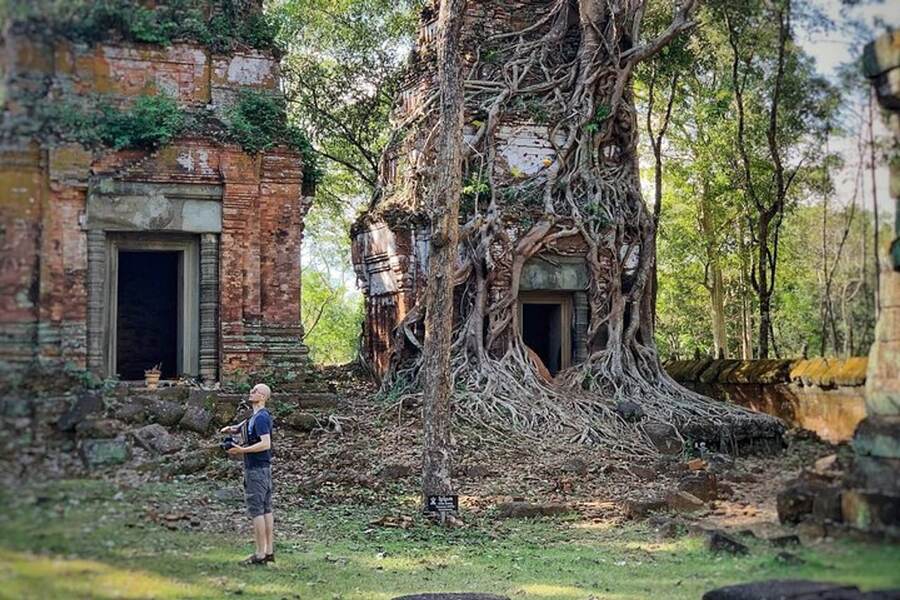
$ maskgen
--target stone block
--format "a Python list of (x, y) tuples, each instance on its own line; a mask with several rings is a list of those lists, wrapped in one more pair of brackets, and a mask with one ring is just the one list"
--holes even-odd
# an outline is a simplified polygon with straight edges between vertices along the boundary
[(284, 425), (291, 429), (296, 431), (309, 432), (319, 428), (321, 426), (318, 418), (314, 414), (299, 411), (295, 411), (280, 420)]
[(128, 423), (143, 423), (147, 417), (145, 406), (139, 403), (131, 402), (120, 406), (115, 412), (115, 418)]
[(392, 600), (511, 600), (506, 596), (501, 596), (492, 594), (472, 593), (429, 593), (406, 595), (393, 598)]
[(858, 426), (854, 436), (853, 443), (854, 450), (858, 454), (885, 458), (900, 459), (900, 415), (894, 416), (884, 416), (876, 415), (867, 417)]
[(666, 510), (668, 506), (664, 498), (649, 498), (647, 499), (641, 499), (627, 500), (624, 504), (626, 516), (633, 519), (644, 519), (652, 513)]
[(171, 435), (165, 428), (158, 424), (154, 423), (143, 427), (132, 432), (132, 435), (137, 443), (145, 449), (156, 454), (171, 454), (181, 449), (181, 445), (178, 440)]
[(873, 530), (896, 529), (900, 528), (900, 496), (890, 495), (877, 492), (858, 490), (846, 490), (842, 495), (842, 508), (843, 518), (846, 523), (858, 529), (869, 531)]
[(96, 392), (83, 392), (77, 396), (68, 411), (60, 417), (57, 423), (57, 427), (60, 431), (65, 432), (73, 431), (78, 424), (89, 416), (101, 413), (105, 408), (102, 396)]
[(862, 600), (864, 597), (856, 586), (798, 580), (772, 580), (728, 586), (709, 591), (703, 595), (702, 600), (828, 600)]
[(714, 474), (704, 471), (696, 471), (681, 478), (678, 485), (678, 490), (690, 493), (704, 502), (714, 500), (718, 497), (718, 490), (717, 479)]
[(114, 438), (119, 434), (124, 431), (125, 425), (121, 421), (114, 419), (95, 419), (89, 418), (79, 423), (76, 427), (76, 434), (82, 438)]
[(816, 494), (825, 487), (821, 482), (798, 480), (793, 480), (776, 496), (776, 506), (780, 523), (797, 524), (813, 512), (813, 502)]
[(130, 456), (130, 449), (126, 440), (120, 439), (88, 439), (81, 442), (80, 453), (83, 461), (88, 468), (94, 468), (103, 466), (121, 464), (127, 461)]
[(151, 399), (145, 404), (147, 413), (151, 420), (165, 426), (173, 426), (179, 423), (185, 413), (185, 409), (182, 405), (163, 400), (155, 399)]
[(853, 479), (859, 487), (870, 489), (893, 495), (900, 496), (900, 459), (886, 458), (863, 455), (856, 455), (853, 464)]
[(822, 489), (816, 493), (813, 499), (812, 512), (813, 517), (816, 521), (838, 523), (843, 520), (841, 499), (842, 491), (840, 487), (834, 486), (829, 486)]
[(671, 510), (681, 513), (688, 513), (695, 512), (704, 508), (705, 506), (702, 500), (687, 492), (681, 491), (674, 491), (668, 493), (665, 498), (666, 503)]
[(749, 548), (745, 545), (723, 531), (718, 530), (707, 533), (707, 549), (714, 553), (726, 553), (734, 555), (745, 555), (749, 553)]
[(179, 423), (179, 428), (203, 434), (207, 432), (212, 422), (212, 413), (203, 408), (194, 406), (189, 406), (185, 411)]

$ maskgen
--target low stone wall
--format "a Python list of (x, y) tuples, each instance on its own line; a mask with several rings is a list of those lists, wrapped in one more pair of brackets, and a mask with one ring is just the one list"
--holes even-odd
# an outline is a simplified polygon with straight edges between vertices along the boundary
[(826, 440), (833, 442), (849, 441), (859, 422), (866, 416), (865, 399), (867, 357), (853, 357), (848, 359), (822, 358), (803, 360), (724, 360), (710, 359), (671, 361), (665, 365), (668, 372), (676, 381), (692, 390), (717, 399), (728, 401), (779, 417), (791, 425), (813, 431)]

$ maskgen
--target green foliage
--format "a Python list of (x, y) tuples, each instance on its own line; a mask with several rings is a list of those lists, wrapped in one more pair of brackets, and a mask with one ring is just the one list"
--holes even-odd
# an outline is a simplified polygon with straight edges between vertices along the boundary
[(164, 94), (139, 96), (129, 108), (124, 110), (113, 107), (104, 97), (90, 98), (85, 105), (63, 102), (42, 106), (41, 120), (50, 133), (66, 140), (76, 141), (86, 146), (102, 145), (118, 149), (130, 148), (139, 149), (151, 149), (167, 144), (184, 129), (186, 117), (174, 98)]
[(259, 11), (243, 0), (171, 0), (151, 6), (132, 0), (37, 0), (30, 2), (12, 2), (5, 12), (7, 16), (20, 21), (36, 21), (49, 23), (58, 34), (74, 41), (92, 43), (118, 38), (129, 41), (165, 45), (181, 40), (190, 40), (206, 45), (213, 51), (224, 52), (243, 47), (280, 53), (281, 49), (277, 41), (279, 32), (278, 21)]
[(240, 92), (236, 102), (227, 112), (226, 117), (229, 137), (246, 151), (252, 154), (263, 152), (275, 146), (284, 145), (299, 151), (303, 157), (304, 165), (304, 175), (307, 181), (316, 182), (321, 179), (322, 175), (317, 158), (304, 132), (298, 127), (288, 122), (286, 102), (282, 96), (250, 89), (245, 89)]
[(302, 320), (306, 334), (304, 340), (310, 349), (312, 359), (318, 364), (343, 364), (355, 360), (363, 315), (362, 295), (357, 292), (348, 290), (342, 282), (336, 285), (329, 281), (326, 275), (311, 268), (305, 268), (302, 277)]

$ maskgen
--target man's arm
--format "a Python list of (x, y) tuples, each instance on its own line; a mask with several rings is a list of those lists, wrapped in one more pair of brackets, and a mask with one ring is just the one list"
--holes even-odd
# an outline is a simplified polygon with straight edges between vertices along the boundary
[(228, 426), (223, 427), (220, 431), (222, 433), (228, 433), (233, 434), (238, 433), (246, 420), (244, 420), (236, 425)]
[(252, 445), (243, 447), (235, 446), (228, 450), (228, 454), (243, 454), (263, 452), (269, 450), (271, 447), (271, 434), (264, 434), (260, 436), (260, 441)]

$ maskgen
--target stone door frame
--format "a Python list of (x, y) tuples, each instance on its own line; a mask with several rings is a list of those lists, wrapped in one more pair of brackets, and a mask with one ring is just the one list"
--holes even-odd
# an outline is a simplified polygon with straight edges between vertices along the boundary
[(574, 325), (573, 314), (573, 293), (569, 291), (521, 291), (518, 296), (518, 320), (519, 326), (518, 335), (522, 338), (524, 330), (524, 304), (560, 304), (560, 365), (559, 372), (572, 365), (573, 348), (572, 331)]
[(107, 266), (104, 287), (106, 291), (106, 308), (103, 326), (103, 336), (106, 353), (105, 360), (105, 372), (108, 377), (116, 376), (118, 295), (118, 269), (119, 251), (138, 251), (143, 252), (166, 251), (179, 253), (178, 270), (178, 320), (177, 337), (178, 343), (176, 373), (194, 376), (199, 376), (200, 298), (199, 236), (178, 234), (110, 233), (107, 237)]

